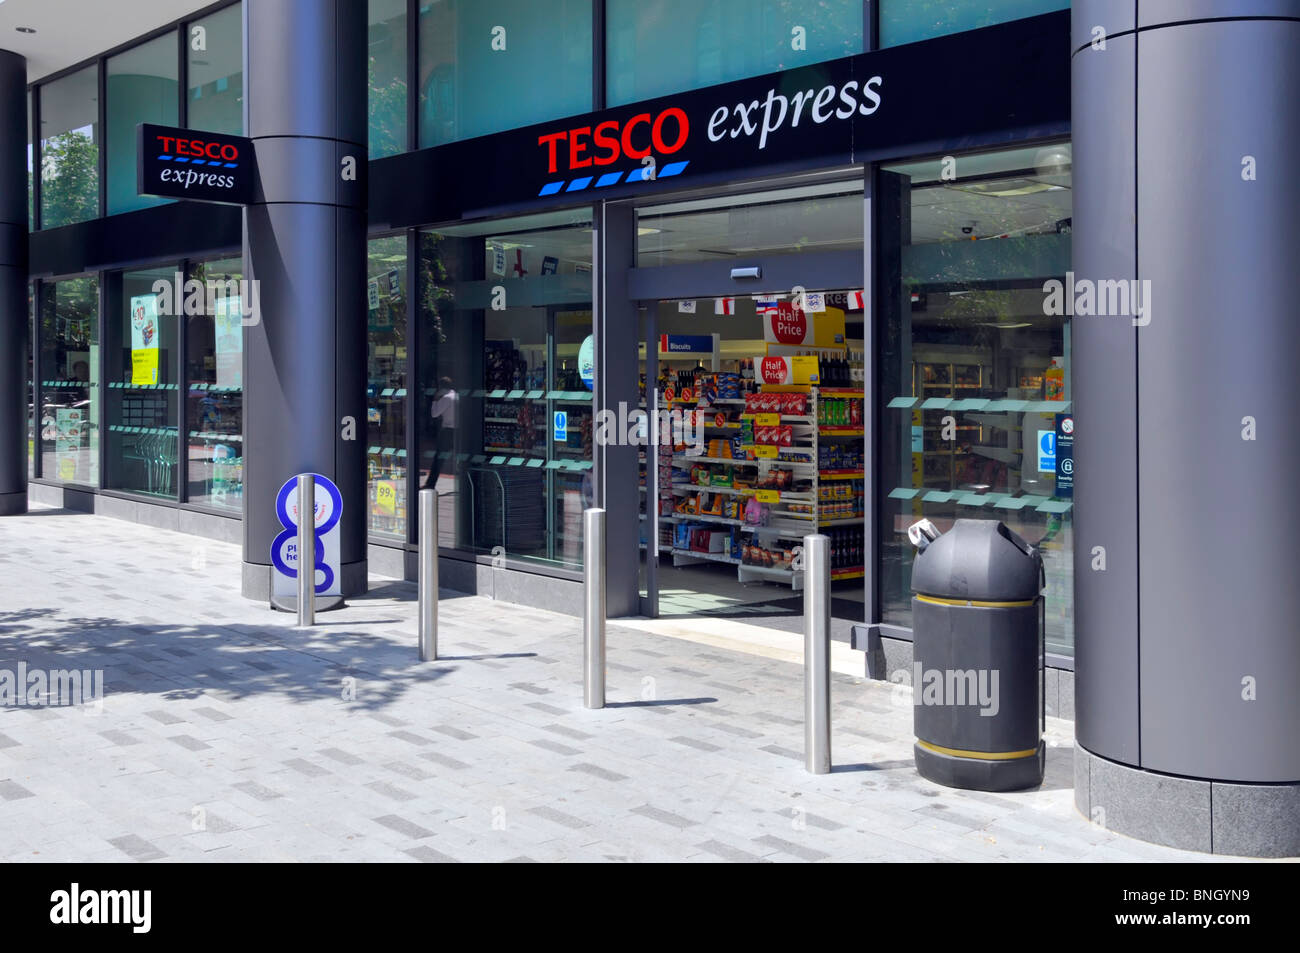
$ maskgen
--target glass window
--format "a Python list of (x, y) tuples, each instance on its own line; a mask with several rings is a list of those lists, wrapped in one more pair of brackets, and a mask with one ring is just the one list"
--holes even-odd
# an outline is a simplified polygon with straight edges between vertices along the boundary
[(28, 333), (26, 343), (26, 385), (24, 400), (27, 405), (27, 448), (28, 478), (35, 476), (37, 455), (35, 442), (36, 432), (36, 415), (33, 401), (35, 322), (35, 284), (29, 284), (28, 319)]
[(945, 531), (957, 517), (999, 519), (1042, 552), (1046, 571), (1047, 643), (1050, 652), (1073, 654), (1072, 502), (1070, 489), (1057, 483), (1056, 435), (1070, 411), (1070, 318), (1054, 315), (1045, 283), (1063, 278), (1070, 265), (1072, 200), (1070, 147), (1061, 145), (972, 156), (888, 166), (881, 173), (877, 203), (882, 212), (879, 295), (882, 328), (880, 366), (882, 421), (880, 487), (883, 622), (911, 626), (910, 577), (914, 550), (907, 538), (907, 526), (925, 516)]
[(145, 122), (174, 127), (177, 123), (178, 93), (176, 35), (172, 32), (108, 59), (106, 67), (107, 118), (107, 214), (113, 214), (160, 204), (169, 200), (137, 194), (137, 124)]
[(94, 486), (98, 484), (99, 398), (98, 277), (90, 275), (42, 284), (40, 352), (41, 415), (40, 424), (41, 474), (44, 479)]
[(1069, 8), (1071, 0), (880, 0), (879, 27), (881, 48), (895, 46)]
[(863, 6), (861, 0), (828, 0), (813, 4), (784, 0), (607, 0), (607, 101), (613, 106), (847, 56), (863, 52)]
[(233, 135), (243, 135), (243, 57), (241, 4), (236, 4), (187, 24), (185, 38), (188, 62), (187, 123), (189, 128)]
[(406, 540), (407, 490), (406, 412), (408, 360), (406, 343), (408, 295), (406, 239), (402, 235), (375, 239), (368, 241), (367, 286), (368, 320), (367, 451), (370, 533), (375, 536)]
[(166, 266), (110, 276), (107, 317), (106, 399), (108, 434), (106, 486), (166, 498), (177, 497), (176, 363), (178, 340), (178, 319), (175, 314), (175, 289), (178, 267)]
[(245, 311), (251, 319), (253, 305), (243, 284), (242, 259), (234, 258), (197, 263), (189, 276), (203, 286), (205, 306), (201, 314), (186, 315), (186, 440), (182, 441), (185, 456), (188, 499), (190, 503), (238, 512), (242, 509), (243, 473), (243, 348)]
[(29, 230), (33, 230), (35, 226), (34, 217), (34, 183), (33, 172), (34, 152), (32, 139), (33, 101), (33, 93), (29, 91), (27, 95), (27, 121), (26, 125), (27, 135), (27, 205)]
[(91, 66), (40, 87), (41, 141), (41, 227), (50, 228), (88, 220), (99, 215), (99, 163), (100, 133), (98, 119), (98, 84), (96, 66)]
[[(581, 513), (591, 499), (591, 391), (577, 371), (579, 352), (592, 333), (592, 237), (589, 212), (581, 210), (482, 225), (452, 227), (420, 234), (422, 280), (420, 373), (422, 392), (419, 432), (421, 484), (438, 488), (440, 545), (480, 553), (492, 553), (572, 568), (581, 566)], [(556, 411), (566, 412), (566, 427), (558, 433), (552, 427)]]
[(592, 107), (592, 5), (590, 0), (552, 0), (546, 4), (530, 0), (433, 0), (422, 5), (419, 22), (420, 144), (424, 148), (589, 111)]
[(863, 189), (860, 181), (831, 183), (717, 198), (672, 203), (638, 210), (638, 266), (649, 267), (718, 260), (720, 256), (861, 250), (863, 238)]
[(405, 0), (368, 0), (369, 155), (372, 160), (407, 150), (407, 25)]

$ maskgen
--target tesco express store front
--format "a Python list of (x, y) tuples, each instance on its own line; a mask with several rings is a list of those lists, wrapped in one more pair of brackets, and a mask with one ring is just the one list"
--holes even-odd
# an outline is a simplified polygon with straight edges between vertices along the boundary
[(371, 169), (370, 226), (414, 230), (418, 317), (410, 346), (418, 358), (412, 482), (438, 488), (444, 580), (455, 587), (570, 612), (581, 603), (581, 511), (593, 503), (607, 508), (609, 614), (734, 619), (793, 630), (802, 623), (799, 539), (815, 527), (832, 538), (835, 637), (906, 652), (910, 631), (910, 523), (924, 515), (942, 526), (961, 516), (1001, 518), (1047, 553), (1052, 683), (1071, 677), (1071, 500), (1037, 445), (1070, 411), (1069, 319), (1045, 313), (1043, 285), (1069, 268), (1071, 203), (1067, 13), (1061, 12), (738, 81), (380, 160)]

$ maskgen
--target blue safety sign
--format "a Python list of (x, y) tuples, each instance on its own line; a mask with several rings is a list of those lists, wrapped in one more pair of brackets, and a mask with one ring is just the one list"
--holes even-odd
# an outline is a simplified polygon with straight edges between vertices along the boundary
[(567, 412), (563, 411), (554, 411), (553, 428), (553, 439), (557, 442), (567, 442)]
[(1056, 466), (1057, 446), (1055, 430), (1040, 431), (1038, 433), (1038, 469), (1040, 473), (1056, 474)]

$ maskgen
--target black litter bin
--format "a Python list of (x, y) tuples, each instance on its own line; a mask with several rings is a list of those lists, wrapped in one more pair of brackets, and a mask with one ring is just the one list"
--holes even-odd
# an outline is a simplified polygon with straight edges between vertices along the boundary
[(912, 535), (919, 548), (912, 570), (914, 731), (916, 768), (923, 777), (951, 787), (991, 791), (1006, 791), (1034, 787), (1042, 783), (1045, 759), (1043, 725), (1042, 560), (1037, 551), (999, 521), (959, 519), (941, 536), (929, 525)]

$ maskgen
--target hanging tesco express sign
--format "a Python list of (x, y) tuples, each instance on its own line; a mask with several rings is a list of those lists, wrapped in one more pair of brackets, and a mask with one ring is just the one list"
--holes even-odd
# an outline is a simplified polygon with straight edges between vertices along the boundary
[(171, 198), (235, 204), (248, 204), (252, 201), (255, 173), (252, 140), (241, 137), (141, 123), (138, 129), (137, 185), (139, 194)]

